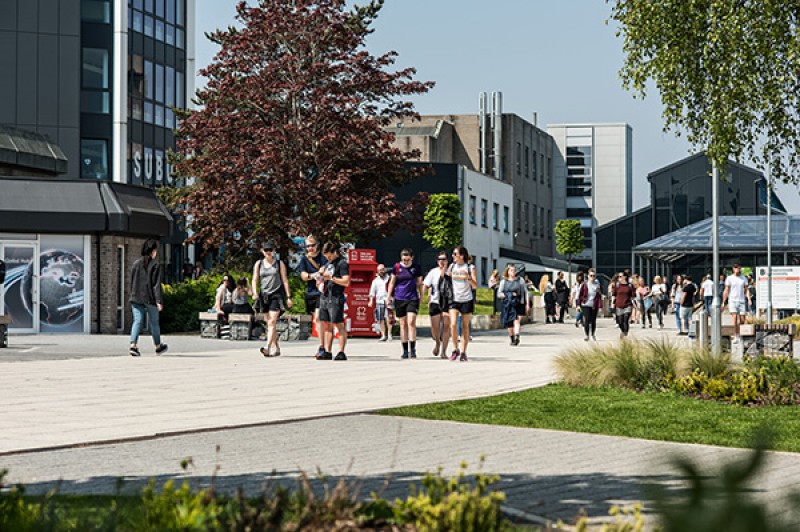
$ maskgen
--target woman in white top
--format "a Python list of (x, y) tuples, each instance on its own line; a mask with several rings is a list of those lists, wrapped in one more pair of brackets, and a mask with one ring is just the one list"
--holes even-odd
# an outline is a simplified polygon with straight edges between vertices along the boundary
[(440, 283), (448, 268), (448, 260), (446, 251), (442, 250), (437, 255), (437, 266), (429, 271), (423, 281), (423, 299), (427, 291), (432, 337), (435, 343), (432, 356), (441, 356), (441, 358), (448, 358), (446, 352), (450, 336), (450, 321), (446, 302), (441, 301), (440, 294)]
[[(468, 264), (469, 254), (464, 245), (454, 248), (453, 255), (454, 262), (448, 269), (448, 275), (452, 283), (453, 299), (449, 306), (449, 314), (452, 338), (454, 349), (450, 357), (451, 361), (467, 361), (467, 351), (470, 335), (470, 321), (474, 308), (473, 290), (477, 290), (477, 279), (474, 265)], [(460, 314), (462, 321), (461, 350), (458, 345), (458, 318)]]
[(669, 302), (668, 292), (668, 288), (660, 276), (656, 275), (653, 280), (653, 283), (651, 287), (651, 294), (653, 298), (653, 302), (656, 312), (657, 319), (659, 326), (659, 330), (663, 329), (663, 318), (666, 313)]
[(680, 317), (680, 309), (683, 293), (683, 277), (680, 275), (675, 275), (675, 283), (671, 289), (671, 294), (672, 302), (675, 314), (676, 326), (679, 334), (683, 333), (683, 329)]
[(539, 285), (539, 290), (542, 295), (543, 305), (545, 309), (546, 323), (556, 323), (556, 298), (555, 287), (550, 281), (550, 276), (546, 274), (542, 276)]

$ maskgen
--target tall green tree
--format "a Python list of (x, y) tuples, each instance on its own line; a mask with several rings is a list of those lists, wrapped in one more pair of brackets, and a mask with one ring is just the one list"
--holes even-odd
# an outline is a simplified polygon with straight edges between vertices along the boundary
[(462, 242), (462, 235), (463, 221), (461, 216), (462, 208), (461, 202), (456, 194), (432, 194), (429, 198), (429, 202), (424, 214), (424, 229), (423, 236), (435, 249), (451, 249)]
[(797, 183), (800, 179), (800, 37), (797, 32), (800, 19), (800, 0), (607, 0), (612, 6), (611, 19), (618, 24), (618, 35), (623, 38), (626, 57), (620, 72), (624, 87), (644, 98), (649, 82), (654, 84), (663, 102), (665, 130), (675, 129), (679, 135), (683, 130), (692, 144), (706, 150), (710, 159), (722, 169), (729, 160), (751, 159), (760, 168), (768, 168), (773, 177)]
[(404, 163), (415, 155), (393, 147), (394, 134), (386, 128), (395, 118), (416, 115), (406, 97), (427, 92), (434, 84), (414, 80), (414, 68), (393, 69), (397, 53), (390, 52), (376, 57), (366, 50), (365, 42), (384, 0), (365, 1), (364, 6), (354, 6), (346, 0), (260, 0), (238, 3), (236, 10), (239, 26), (215, 31), (207, 37), (221, 47), (210, 65), (200, 71), (209, 81), (196, 95), (197, 110), (180, 112), (178, 174), (197, 179), (175, 203), (184, 205), (195, 239), (210, 245), (249, 245), (252, 241), (265, 238), (275, 240), (282, 249), (291, 246), (290, 235), (314, 233), (320, 238), (351, 240), (362, 236), (376, 238), (420, 221), (426, 195), (421, 194), (410, 202), (400, 202), (391, 191), (414, 178)]
[(571, 274), (571, 262), (573, 257), (579, 254), (585, 249), (583, 239), (584, 237), (582, 228), (579, 220), (571, 219), (566, 219), (557, 221), (554, 230), (556, 241), (556, 249), (557, 253), (568, 257), (568, 274)]

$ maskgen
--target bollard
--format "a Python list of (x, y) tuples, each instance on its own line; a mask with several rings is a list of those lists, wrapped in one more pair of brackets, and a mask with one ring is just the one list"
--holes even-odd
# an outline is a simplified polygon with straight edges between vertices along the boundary
[(697, 338), (701, 346), (702, 345), (708, 345), (709, 341), (709, 335), (708, 316), (704, 310), (700, 310), (697, 314), (698, 326), (698, 336)]

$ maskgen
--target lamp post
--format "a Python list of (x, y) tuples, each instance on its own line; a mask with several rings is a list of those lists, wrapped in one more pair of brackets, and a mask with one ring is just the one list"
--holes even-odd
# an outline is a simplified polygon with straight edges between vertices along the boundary
[(767, 314), (767, 324), (772, 326), (773, 320), (772, 293), (772, 237), (771, 216), (772, 210), (771, 193), (772, 183), (770, 167), (768, 165), (767, 170), (766, 192), (767, 224), (767, 302), (766, 306)]
[(718, 280), (720, 275), (719, 244), (719, 169), (716, 163), (712, 162), (712, 248), (713, 264), (712, 273), (714, 282), (713, 285), (713, 297), (711, 311), (712, 322), (711, 341), (712, 354), (721, 354), (721, 318), (720, 307), (721, 305)]

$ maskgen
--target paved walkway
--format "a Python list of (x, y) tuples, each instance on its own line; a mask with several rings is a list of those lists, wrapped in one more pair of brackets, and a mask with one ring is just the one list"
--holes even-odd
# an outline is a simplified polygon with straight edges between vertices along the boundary
[[(127, 356), (125, 337), (94, 336), (64, 337), (12, 337), (12, 348), (0, 350), (0, 468), (10, 470), (8, 481), (25, 483), (34, 494), (49, 489), (61, 478), (64, 492), (93, 493), (114, 492), (118, 477), (127, 479), (126, 489), (138, 490), (149, 477), (164, 479), (184, 475), (178, 464), (187, 456), (193, 459), (188, 476), (202, 485), (207, 484), (218, 465), (217, 486), (227, 490), (240, 486), (255, 494), (268, 479), (292, 479), (318, 468), (333, 481), (343, 477), (362, 483), (362, 494), (382, 487), (391, 475), (386, 495), (400, 495), (425, 472), (441, 467), (453, 474), (463, 459), (476, 467), (484, 455), (483, 471), (499, 474), (510, 507), (554, 519), (572, 519), (582, 507), (591, 515), (605, 515), (611, 503), (643, 500), (642, 485), (656, 484), (677, 490), (680, 479), (667, 458), (673, 453), (689, 454), (711, 467), (744, 451), (553, 431), (359, 415), (383, 407), (482, 396), (542, 385), (553, 380), (552, 358), (572, 345), (584, 345), (581, 334), (573, 325), (525, 326), (520, 347), (510, 347), (503, 331), (476, 333), (468, 364), (433, 359), (430, 340), (421, 340), (417, 361), (399, 361), (399, 343), (352, 340), (347, 363), (313, 360), (314, 342), (284, 345), (282, 357), (266, 360), (257, 353), (258, 344), (171, 337), (169, 355), (157, 357), (145, 348), (141, 359)], [(754, 492), (784, 511), (778, 500), (794, 486), (800, 473), (800, 454), (770, 453), (767, 469), (753, 486)], [(610, 319), (600, 321), (599, 342), (617, 341), (618, 333)], [(633, 337), (674, 336), (675, 330), (635, 329)]]

